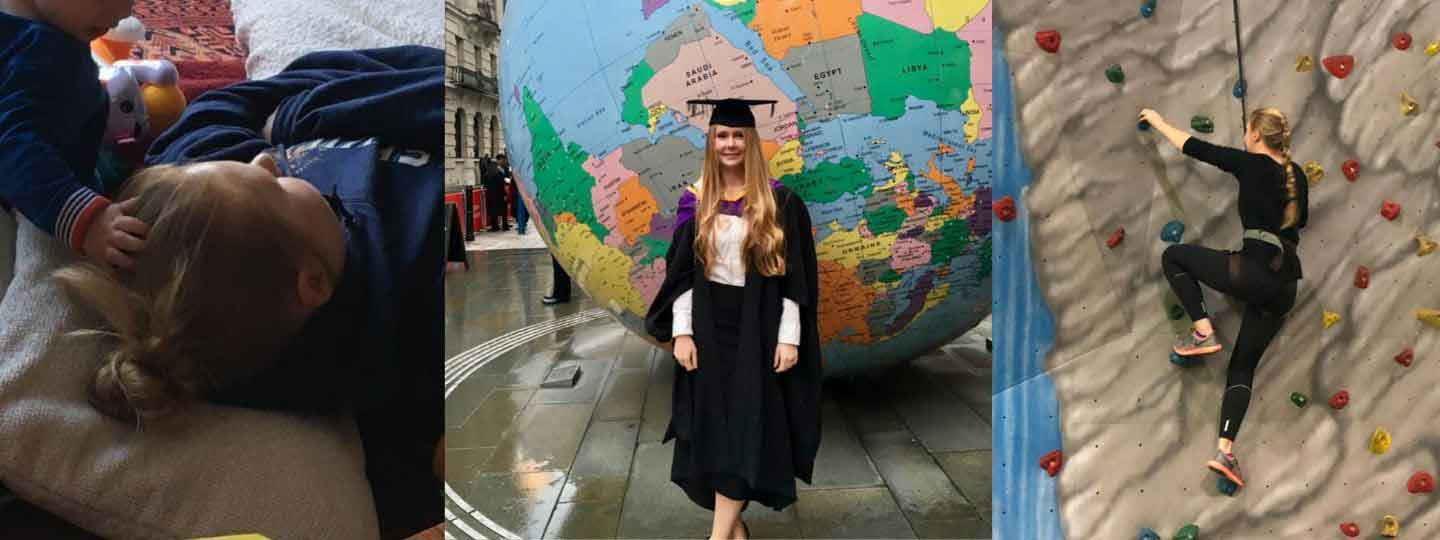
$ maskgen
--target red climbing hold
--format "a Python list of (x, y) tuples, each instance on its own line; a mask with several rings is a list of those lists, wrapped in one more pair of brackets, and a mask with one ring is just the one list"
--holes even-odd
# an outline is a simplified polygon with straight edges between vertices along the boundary
[(1340, 79), (1345, 79), (1350, 73), (1354, 65), (1354, 57), (1350, 55), (1338, 55), (1325, 58), (1322, 62), (1326, 69), (1334, 76)]
[(1357, 178), (1360, 171), (1360, 165), (1358, 161), (1352, 159), (1342, 163), (1342, 171), (1343, 173), (1349, 181), (1354, 182)]
[(1122, 243), (1125, 237), (1125, 229), (1122, 227), (1114, 231), (1109, 237), (1106, 242), (1107, 248), (1113, 249), (1117, 247), (1121, 243)]
[(1411, 366), (1414, 358), (1414, 353), (1412, 348), (1408, 347), (1395, 357), (1395, 361), (1405, 367)]
[(1338, 410), (1342, 409), (1349, 403), (1349, 395), (1347, 390), (1341, 390), (1330, 397), (1328, 402), (1331, 408)]
[(1434, 478), (1427, 471), (1419, 471), (1412, 476), (1407, 483), (1407, 488), (1410, 493), (1429, 493), (1433, 491), (1435, 486)]
[(1393, 36), (1392, 43), (1395, 48), (1402, 51), (1407, 50), (1411, 47), (1413, 40), (1411, 34), (1403, 32)]
[(1057, 449), (1042, 456), (1039, 462), (1040, 466), (1045, 469), (1049, 476), (1053, 477), (1057, 475), (1063, 463), (1063, 457), (1061, 451)]
[(1012, 197), (1007, 195), (994, 203), (993, 210), (996, 217), (1003, 221), (1009, 222), (1016, 218), (1016, 210), (1015, 203)]
[(1354, 283), (1356, 288), (1367, 289), (1370, 281), (1370, 270), (1364, 266), (1360, 266), (1356, 272)]
[(1392, 221), (1397, 218), (1401, 210), (1401, 204), (1389, 201), (1384, 201), (1381, 206), (1381, 215), (1387, 219)]
[(1044, 50), (1050, 53), (1056, 53), (1059, 49), (1061, 41), (1061, 34), (1056, 30), (1043, 30), (1036, 33), (1035, 38), (1038, 45)]
[(1360, 527), (1355, 523), (1351, 522), (1341, 523), (1339, 527), (1342, 534), (1348, 537), (1357, 537), (1360, 533)]

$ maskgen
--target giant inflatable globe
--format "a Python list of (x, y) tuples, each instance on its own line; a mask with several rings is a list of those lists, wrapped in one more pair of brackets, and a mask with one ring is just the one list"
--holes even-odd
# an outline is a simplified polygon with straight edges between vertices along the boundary
[(938, 347), (979, 323), (989, 312), (991, 263), (990, 0), (511, 0), (504, 20), (499, 81), (507, 148), (519, 186), (551, 250), (579, 286), (642, 336), (644, 315), (664, 276), (678, 198), (698, 178), (709, 112), (692, 115), (686, 99), (736, 97), (780, 100), (774, 108), (755, 108), (771, 174), (804, 198), (813, 219), (820, 281), (819, 326), (828, 377), (901, 363)]

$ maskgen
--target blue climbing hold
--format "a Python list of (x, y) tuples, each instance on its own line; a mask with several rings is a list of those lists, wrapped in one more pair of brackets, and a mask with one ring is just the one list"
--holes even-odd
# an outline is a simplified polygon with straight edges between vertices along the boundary
[(1136, 125), (1140, 131), (1149, 131), (1151, 127), (1148, 121), (1142, 120)]
[(1153, 530), (1149, 528), (1142, 528), (1136, 540), (1162, 540), (1158, 533)]
[(1164, 226), (1161, 233), (1161, 239), (1166, 242), (1171, 243), (1177, 243), (1181, 242), (1185, 229), (1185, 225), (1181, 222), (1177, 220), (1173, 220)]
[(1140, 11), (1142, 17), (1148, 18), (1152, 16), (1156, 8), (1157, 0), (1146, 0), (1141, 4)]
[(1225, 495), (1233, 497), (1237, 491), (1239, 486), (1228, 478), (1222, 476), (1218, 478), (1216, 483), (1218, 491)]
[(1247, 88), (1247, 82), (1243, 79), (1238, 79), (1232, 91), (1235, 98), (1239, 99), (1245, 97)]

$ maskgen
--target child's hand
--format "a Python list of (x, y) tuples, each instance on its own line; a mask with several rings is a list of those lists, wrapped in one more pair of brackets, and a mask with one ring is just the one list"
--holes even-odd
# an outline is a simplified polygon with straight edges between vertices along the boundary
[(144, 249), (146, 237), (149, 231), (149, 225), (130, 215), (134, 212), (137, 202), (134, 198), (126, 201), (109, 205), (92, 222), (84, 240), (84, 254), (98, 264), (128, 269), (134, 266), (133, 256)]

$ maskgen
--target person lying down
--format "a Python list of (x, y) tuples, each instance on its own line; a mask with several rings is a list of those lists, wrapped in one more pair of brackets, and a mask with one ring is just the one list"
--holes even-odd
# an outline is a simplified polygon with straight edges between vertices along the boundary
[(55, 278), (78, 300), (103, 316), (104, 328), (81, 331), (113, 338), (116, 348), (99, 362), (90, 393), (96, 409), (123, 421), (155, 424), (197, 401), (301, 413), (354, 413), (384, 537), (400, 537), (442, 521), (441, 484), (431, 464), (443, 432), (443, 314), (442, 193), (443, 51), (410, 46), (358, 51), (328, 51), (307, 55), (271, 79), (244, 82), (202, 94), (150, 148), (145, 167), (126, 182), (118, 195), (150, 229), (131, 269), (121, 270), (81, 262), (57, 271)]
[(331, 299), (345, 266), (345, 236), (329, 204), (314, 186), (299, 179), (280, 176), (274, 158), (262, 153), (249, 163), (223, 161), (147, 168), (129, 180), (121, 192), (119, 200), (135, 200), (134, 216), (151, 225), (144, 251), (125, 275), (90, 264), (77, 264), (57, 271), (56, 277), (67, 290), (100, 313), (112, 329), (97, 332), (117, 339), (118, 345), (99, 366), (91, 391), (92, 403), (105, 414), (121, 419), (158, 418), (192, 400), (252, 378), (269, 367), (313, 313)]

